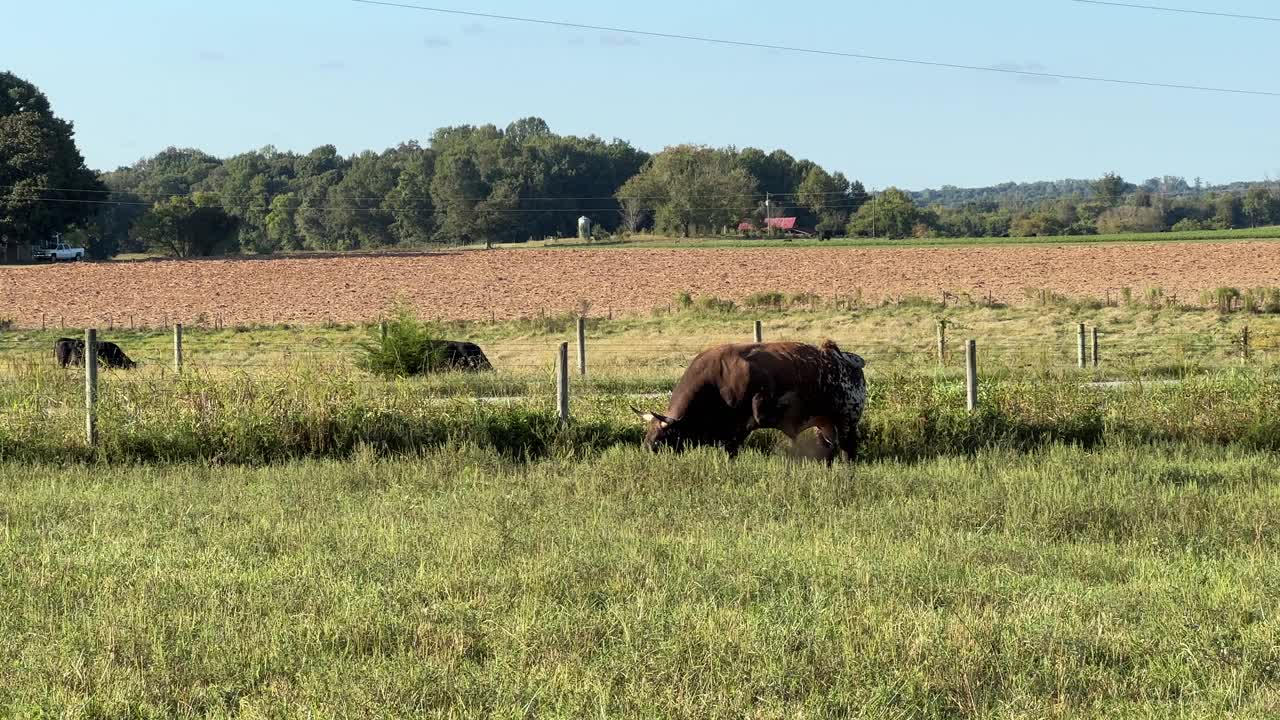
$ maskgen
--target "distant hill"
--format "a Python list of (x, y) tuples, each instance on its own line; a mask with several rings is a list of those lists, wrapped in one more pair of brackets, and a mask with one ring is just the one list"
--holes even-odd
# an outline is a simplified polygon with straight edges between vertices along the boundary
[(937, 189), (928, 189), (910, 192), (911, 197), (919, 205), (941, 204), (946, 207), (957, 207), (968, 203), (1031, 204), (1071, 195), (1088, 196), (1092, 194), (1092, 180), (1076, 179), (1022, 183), (1010, 182), (987, 187), (963, 188), (952, 185), (945, 185)]
[[(1002, 205), (1033, 205), (1039, 202), (1072, 196), (1087, 198), (1093, 196), (1093, 179), (1061, 179), (1063, 180), (1028, 182), (1024, 183), (1010, 182), (986, 187), (964, 188), (946, 184), (940, 188), (910, 191), (909, 194), (918, 205), (940, 204), (945, 207), (957, 207), (970, 203), (992, 203)], [(1139, 184), (1126, 183), (1126, 192), (1132, 192), (1140, 188), (1155, 193), (1163, 193), (1183, 197), (1191, 197), (1210, 192), (1245, 192), (1254, 182), (1242, 181), (1219, 185), (1193, 184), (1178, 176), (1166, 176), (1162, 178), (1151, 178)]]

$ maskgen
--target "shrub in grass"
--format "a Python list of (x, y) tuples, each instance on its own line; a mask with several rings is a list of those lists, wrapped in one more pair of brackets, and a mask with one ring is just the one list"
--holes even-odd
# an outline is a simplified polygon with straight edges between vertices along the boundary
[(701, 312), (712, 314), (729, 314), (734, 312), (738, 309), (733, 301), (708, 295), (698, 297), (696, 301), (696, 308)]
[(743, 305), (749, 308), (756, 309), (777, 310), (782, 308), (786, 303), (786, 298), (784, 294), (780, 292), (757, 292), (746, 296), (743, 300)]
[(407, 310), (400, 310), (393, 318), (385, 322), (385, 337), (379, 329), (374, 327), (372, 339), (359, 345), (363, 353), (357, 360), (358, 366), (363, 370), (386, 377), (404, 377), (424, 374), (442, 368), (444, 359), (444, 346), (436, 328), (429, 323), (423, 322)]
[(1238, 288), (1230, 287), (1220, 287), (1211, 291), (1207, 291), (1201, 295), (1201, 303), (1216, 308), (1219, 313), (1228, 314), (1234, 311), (1236, 302), (1240, 300), (1242, 295)]

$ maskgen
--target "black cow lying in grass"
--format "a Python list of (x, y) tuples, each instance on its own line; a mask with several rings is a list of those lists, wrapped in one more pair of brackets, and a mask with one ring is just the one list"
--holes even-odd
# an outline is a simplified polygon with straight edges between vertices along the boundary
[[(59, 365), (64, 368), (70, 366), (80, 367), (84, 366), (85, 350), (85, 341), (81, 339), (59, 338), (55, 343), (55, 357)], [(124, 369), (131, 369), (136, 367), (136, 363), (128, 357), (120, 347), (113, 342), (105, 341), (98, 341), (98, 355), (99, 363), (107, 368)]]
[(437, 364), (437, 369), (450, 370), (468, 370), (477, 371), (493, 369), (491, 364), (479, 346), (474, 343), (462, 341), (440, 341), (441, 346), (438, 351)]

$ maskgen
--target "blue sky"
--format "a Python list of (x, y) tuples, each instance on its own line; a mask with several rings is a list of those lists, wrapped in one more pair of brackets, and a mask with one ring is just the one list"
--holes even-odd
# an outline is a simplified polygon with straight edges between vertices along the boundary
[[(439, 125), (507, 123), (528, 114), (543, 117), (556, 132), (624, 138), (650, 151), (681, 142), (785, 149), (875, 186), (928, 187), (1095, 176), (1113, 170), (1132, 180), (1171, 173), (1213, 182), (1280, 176), (1280, 99), (1030, 79), (967, 71), (925, 68), (471, 19), (334, 0), (131, 0), (112, 4), (93, 0), (5, 1), (0, 66), (32, 81), (48, 94), (57, 114), (74, 122), (80, 147), (92, 168), (111, 169), (176, 144), (225, 155), (270, 144), (299, 152), (329, 142), (346, 154), (428, 137)], [(755, 2), (646, 0), (643, 4), (560, 1), (469, 0), (444, 7), (986, 66), (1013, 66), (1055, 72), (1280, 91), (1278, 24), (1100, 7), (1062, 0)], [(1278, 15), (1273, 0), (1163, 0), (1166, 6)]]

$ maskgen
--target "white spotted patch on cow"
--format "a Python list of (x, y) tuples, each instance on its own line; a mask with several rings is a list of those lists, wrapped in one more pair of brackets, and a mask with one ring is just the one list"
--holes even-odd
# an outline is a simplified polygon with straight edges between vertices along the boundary
[(836, 372), (834, 378), (828, 376), (825, 367), (821, 380), (824, 386), (831, 388), (837, 396), (837, 404), (846, 428), (855, 428), (860, 421), (866, 405), (867, 390), (863, 370), (866, 362), (858, 355), (832, 348), (828, 353), (833, 361), (828, 367)]

